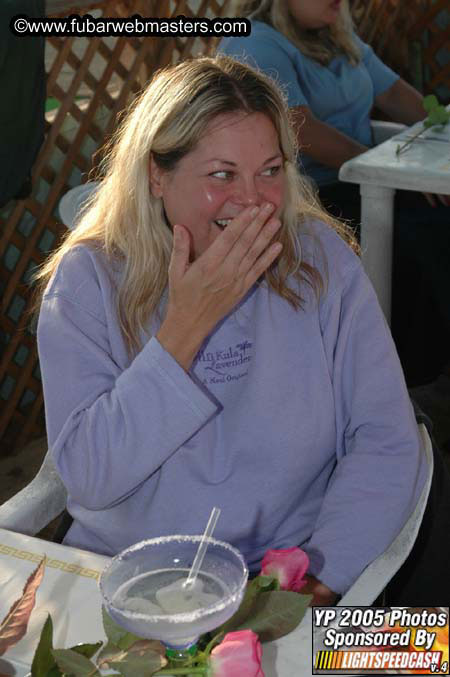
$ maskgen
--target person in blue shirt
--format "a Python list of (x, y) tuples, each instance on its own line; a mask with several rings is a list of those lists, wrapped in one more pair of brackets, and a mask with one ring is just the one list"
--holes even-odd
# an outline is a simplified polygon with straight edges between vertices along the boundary
[[(251, 36), (223, 38), (218, 50), (260, 69), (272, 77), (284, 90), (290, 110), (300, 152), (299, 163), (316, 188), (324, 205), (333, 215), (349, 220), (358, 228), (360, 220), (360, 203), (359, 186), (337, 181), (340, 165), (373, 146), (370, 117), (374, 105), (394, 121), (410, 125), (425, 118), (421, 94), (385, 65), (354, 32), (347, 0), (246, 0), (236, 3), (235, 14), (250, 16), (252, 23)], [(397, 191), (394, 266), (393, 333), (409, 385), (413, 386), (433, 380), (450, 359), (450, 312), (447, 300), (450, 294), (450, 281), (445, 262), (450, 258), (450, 211), (443, 196), (426, 196), (408, 191)], [(427, 201), (432, 201), (435, 208), (431, 208)]]

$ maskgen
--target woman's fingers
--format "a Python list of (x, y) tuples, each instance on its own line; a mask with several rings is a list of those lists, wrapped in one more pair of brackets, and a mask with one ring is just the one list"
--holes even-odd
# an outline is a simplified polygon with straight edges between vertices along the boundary
[(232, 260), (239, 263), (253, 244), (258, 234), (275, 208), (271, 203), (267, 203), (260, 207), (256, 206), (246, 208), (236, 217), (231, 222), (221, 234), (216, 239), (204, 255), (205, 259), (211, 261), (215, 267), (220, 263), (231, 256)]
[[(248, 280), (257, 279), (271, 263), (279, 253), (280, 248), (271, 249), (267, 256), (261, 256), (267, 248), (281, 224), (279, 218), (270, 218), (275, 208), (270, 202), (263, 205), (243, 210), (230, 224), (203, 255), (201, 264), (203, 276), (210, 280), (211, 288), (215, 294), (219, 292), (241, 293), (249, 288)], [(247, 275), (254, 265), (258, 261), (254, 272), (246, 281)]]
[(179, 225), (174, 225), (173, 230), (173, 244), (171, 257), (169, 265), (169, 278), (175, 281), (181, 279), (189, 266), (190, 242), (189, 234), (183, 226)]
[(270, 266), (280, 253), (282, 249), (282, 243), (276, 242), (263, 252), (245, 276), (245, 285), (244, 283), (245, 290), (248, 290)]
[(246, 275), (260, 255), (266, 249), (281, 225), (281, 221), (277, 218), (271, 218), (265, 225), (258, 234), (252, 245), (244, 255), (239, 266), (239, 272), (244, 275)]

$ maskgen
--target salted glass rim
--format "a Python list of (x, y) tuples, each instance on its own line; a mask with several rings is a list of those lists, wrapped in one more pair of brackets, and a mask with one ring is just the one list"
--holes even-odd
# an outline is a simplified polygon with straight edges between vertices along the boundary
[(219, 600), (201, 609), (196, 609), (192, 611), (169, 614), (148, 614), (136, 611), (128, 610), (118, 607), (106, 593), (104, 586), (104, 580), (110, 570), (117, 562), (135, 551), (143, 549), (149, 545), (165, 544), (173, 541), (200, 542), (202, 535), (196, 535), (176, 534), (143, 540), (132, 545), (115, 555), (102, 571), (99, 581), (99, 588), (104, 601), (114, 610), (131, 619), (147, 621), (151, 619), (152, 623), (162, 622), (171, 623), (186, 623), (193, 622), (199, 619), (199, 611), (201, 611), (201, 618), (212, 614), (225, 608), (232, 597), (239, 596), (247, 583), (249, 571), (242, 553), (229, 543), (211, 537), (207, 539), (209, 544), (221, 546), (235, 555), (242, 568), (242, 579), (240, 584), (235, 584), (232, 591)]

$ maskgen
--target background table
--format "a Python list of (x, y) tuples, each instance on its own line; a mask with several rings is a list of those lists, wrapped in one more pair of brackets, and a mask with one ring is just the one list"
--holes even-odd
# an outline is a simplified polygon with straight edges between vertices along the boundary
[(377, 293), (379, 301), (388, 322), (390, 322), (394, 194), (396, 189), (402, 189), (450, 195), (450, 123), (445, 127), (443, 133), (430, 128), (397, 157), (396, 148), (417, 132), (423, 123), (419, 123), (364, 153), (343, 164), (339, 173), (339, 180), (360, 184), (361, 198), (361, 238), (362, 258), (365, 269)]
[[(54, 645), (58, 648), (65, 648), (78, 643), (105, 640), (101, 617), (101, 597), (98, 586), (99, 574), (110, 559), (92, 553), (0, 529), (0, 620), (4, 618), (12, 603), (19, 598), (28, 577), (45, 553), (48, 559), (43, 580), (37, 592), (36, 605), (31, 615), (27, 635), (0, 659), (0, 673), (24, 677), (28, 672), (47, 613), (51, 614), (54, 625)], [(312, 618), (310, 608), (303, 621), (295, 631), (277, 641), (263, 645), (263, 667), (266, 677), (289, 677), (312, 674)]]

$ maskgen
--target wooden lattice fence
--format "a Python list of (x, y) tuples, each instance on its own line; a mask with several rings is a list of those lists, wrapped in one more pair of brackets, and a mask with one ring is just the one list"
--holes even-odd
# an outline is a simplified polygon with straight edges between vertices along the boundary
[(376, 53), (389, 65), (425, 94), (436, 93), (444, 104), (450, 102), (450, 0), (350, 0), (353, 16), (360, 36), (373, 47)]
[[(35, 339), (27, 312), (31, 302), (30, 279), (34, 270), (58, 243), (65, 229), (60, 223), (57, 208), (60, 198), (69, 188), (85, 181), (92, 166), (92, 156), (114, 129), (118, 114), (158, 68), (195, 54), (212, 52), (218, 40), (195, 38), (138, 38), (116, 37), (64, 38), (52, 37), (47, 39), (46, 54), (48, 75), (47, 84), (47, 98), (58, 105), (47, 116), (47, 136), (33, 168), (33, 193), (28, 199), (9, 203), (0, 214), (0, 288), (1, 305), (0, 326), (0, 345), (3, 349), (0, 364), (0, 447), (3, 454), (10, 453), (31, 438), (45, 433), (43, 402)], [(107, 0), (103, 2), (85, 3), (84, 11), (89, 10), (95, 16), (124, 17), (136, 14), (157, 17), (177, 15), (209, 17), (225, 15), (230, 0), (194, 2), (176, 2), (140, 0)]]
[[(9, 203), (0, 213), (0, 444), (2, 455), (22, 447), (31, 438), (43, 435), (45, 431), (42, 393), (34, 334), (27, 313), (30, 303), (30, 279), (34, 270), (58, 243), (64, 229), (59, 220), (57, 205), (62, 195), (71, 187), (85, 181), (92, 166), (92, 157), (115, 127), (118, 115), (158, 67), (201, 53), (213, 52), (217, 39), (168, 37), (164, 39), (128, 37), (52, 38), (47, 39), (47, 96), (54, 109), (47, 113), (47, 135), (33, 169), (33, 192), (28, 199)], [(425, 91), (437, 91), (445, 101), (448, 96), (449, 64), (442, 55), (449, 40), (449, 26), (444, 14), (449, 0), (352, 0), (352, 9), (359, 32), (392, 67)], [(73, 0), (73, 5), (96, 16), (123, 17), (139, 14), (143, 16), (164, 17), (183, 15), (190, 17), (230, 16), (231, 0), (106, 0), (94, 2)], [(68, 9), (69, 0), (47, 0), (49, 9)]]

